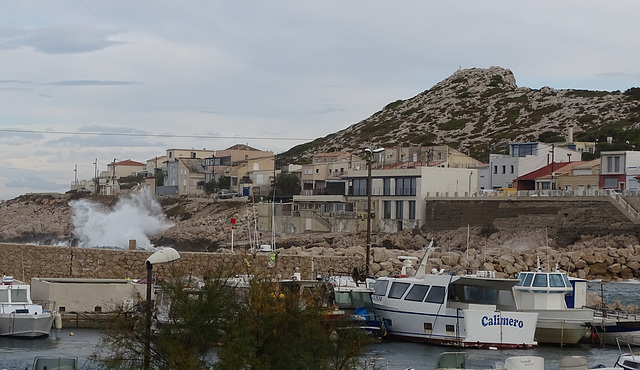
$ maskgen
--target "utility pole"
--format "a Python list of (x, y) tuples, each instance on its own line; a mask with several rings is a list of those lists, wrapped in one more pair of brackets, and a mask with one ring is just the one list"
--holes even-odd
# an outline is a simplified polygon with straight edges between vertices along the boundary
[(367, 226), (366, 249), (366, 255), (365, 270), (367, 275), (369, 275), (370, 269), (371, 240), (371, 209), (372, 197), (371, 180), (372, 176), (371, 173), (371, 169), (373, 153), (370, 149), (365, 149), (365, 153), (367, 154), (367, 182), (366, 186), (367, 196)]
[(555, 185), (554, 172), (555, 152), (555, 143), (552, 143), (552, 147), (551, 154), (552, 154), (551, 159), (551, 190), (555, 190), (556, 186)]
[(99, 188), (97, 164), (97, 158), (96, 158), (93, 164), (94, 164), (94, 194), (98, 194), (99, 192), (98, 190)]

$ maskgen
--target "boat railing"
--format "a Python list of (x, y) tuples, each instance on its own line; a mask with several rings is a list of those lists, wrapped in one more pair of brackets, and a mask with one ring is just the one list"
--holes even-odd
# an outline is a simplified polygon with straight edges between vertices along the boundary
[(600, 306), (584, 306), (584, 308), (588, 308), (594, 310), (594, 318), (605, 318), (630, 320), (640, 320), (640, 313), (636, 311), (631, 312), (624, 310), (607, 309)]

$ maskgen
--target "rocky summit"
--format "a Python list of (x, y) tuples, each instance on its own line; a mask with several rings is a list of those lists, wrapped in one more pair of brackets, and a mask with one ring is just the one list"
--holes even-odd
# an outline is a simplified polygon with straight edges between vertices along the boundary
[(631, 88), (624, 92), (596, 91), (545, 87), (538, 89), (517, 86), (515, 75), (508, 69), (498, 67), (461, 69), (429, 89), (409, 99), (392, 102), (371, 116), (338, 132), (295, 147), (281, 155), (288, 158), (309, 157), (315, 153), (339, 151), (359, 152), (368, 145), (387, 147), (414, 145), (435, 145), (446, 144), (485, 162), (490, 152), (502, 152), (508, 142), (563, 141), (569, 127), (573, 128), (576, 141), (595, 141), (599, 138), (603, 142), (609, 137), (624, 144), (632, 145), (638, 141), (638, 129), (640, 125), (640, 88)]

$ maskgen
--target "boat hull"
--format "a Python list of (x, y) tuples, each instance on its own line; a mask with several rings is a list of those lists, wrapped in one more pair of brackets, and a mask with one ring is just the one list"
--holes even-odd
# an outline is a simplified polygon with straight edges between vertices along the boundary
[(572, 345), (576, 344), (588, 335), (589, 329), (588, 323), (592, 320), (593, 314), (593, 310), (585, 309), (565, 309), (561, 310), (528, 310), (525, 312), (538, 312), (538, 319), (535, 334), (535, 338), (538, 343), (551, 344)]
[(384, 319), (390, 337), (401, 340), (459, 347), (470, 348), (497, 348), (501, 349), (526, 348), (533, 348), (538, 345), (535, 341), (525, 339), (534, 337), (537, 314), (533, 313), (463, 309), (457, 310), (457, 314), (451, 315), (439, 315), (405, 311), (397, 312), (376, 306), (376, 312)]
[(595, 318), (591, 324), (592, 339), (601, 344), (616, 346), (619, 340), (634, 345), (640, 345), (640, 320), (605, 319), (599, 318)]
[(17, 314), (13, 313), (7, 314), (0, 314), (0, 336), (4, 336), (30, 338), (34, 338), (45, 337), (49, 335), (53, 323), (54, 317), (52, 312), (44, 312), (38, 315), (30, 314)]

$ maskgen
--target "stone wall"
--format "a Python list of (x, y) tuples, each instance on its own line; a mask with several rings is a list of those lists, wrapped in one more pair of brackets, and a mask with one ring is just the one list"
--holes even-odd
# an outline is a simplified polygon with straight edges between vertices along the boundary
[[(145, 261), (152, 253), (151, 251), (127, 250), (34, 245), (0, 244), (0, 272), (28, 283), (32, 277), (61, 278), (143, 278), (147, 275)], [(298, 267), (304, 279), (310, 279), (318, 273), (326, 274), (351, 272), (354, 267), (361, 268), (364, 264), (363, 255), (336, 255), (332, 253), (325, 255), (305, 253), (294, 255), (288, 255), (279, 252), (275, 263), (270, 267), (270, 257), (268, 253), (247, 254), (241, 251), (234, 253), (228, 251), (221, 253), (191, 252), (180, 252), (181, 258), (170, 265), (157, 265), (153, 271), (163, 271), (169, 268), (175, 268), (187, 274), (202, 276), (220, 266), (232, 268), (235, 273), (248, 273), (260, 276), (268, 274), (279, 275), (285, 278), (291, 277)]]
[(551, 198), (547, 199), (524, 197), (506, 199), (492, 198), (473, 200), (432, 199), (426, 201), (426, 216), (423, 228), (430, 231), (448, 230), (467, 226), (503, 230), (525, 230), (530, 229), (547, 230), (549, 236), (561, 247), (573, 243), (583, 235), (614, 235), (627, 234), (640, 237), (640, 229), (615, 207), (607, 197), (571, 198)]

